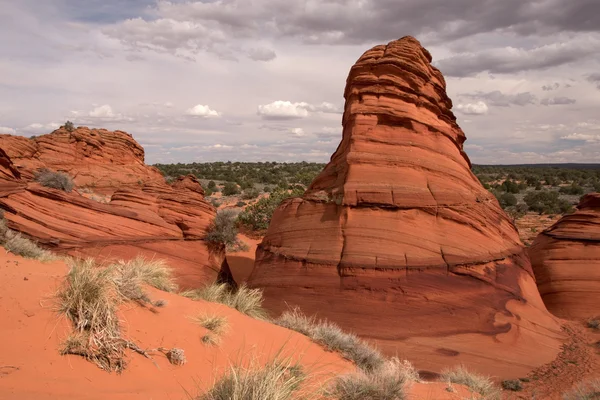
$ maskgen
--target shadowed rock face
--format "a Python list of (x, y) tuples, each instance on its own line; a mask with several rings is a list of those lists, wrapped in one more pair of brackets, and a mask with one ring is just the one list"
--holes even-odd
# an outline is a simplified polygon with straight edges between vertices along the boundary
[[(203, 188), (194, 176), (181, 177), (171, 185), (166, 184), (158, 169), (144, 164), (144, 149), (126, 132), (79, 128), (72, 132), (60, 129), (50, 134), (31, 139), (16, 136), (0, 135), (0, 203), (10, 228), (20, 232), (55, 251), (73, 255), (106, 258), (132, 258), (139, 254), (166, 259), (175, 269), (181, 284), (187, 287), (199, 287), (204, 281), (216, 279), (224, 258), (224, 249), (209, 249), (204, 241), (207, 229), (216, 214), (214, 207), (205, 201)], [(40, 168), (63, 171), (74, 177), (76, 188), (70, 193), (42, 186), (32, 180)]]
[(250, 278), (250, 285), (264, 289), (267, 307), (277, 313), (297, 304), (307, 314), (317, 314), (340, 324), (343, 328), (375, 341), (385, 352), (407, 357), (420, 368), (433, 371), (462, 362), (480, 371), (507, 377), (516, 377), (554, 358), (560, 346), (562, 336), (558, 322), (545, 309), (536, 288), (531, 267), (516, 230), (491, 193), (484, 189), (470, 170), (470, 162), (463, 150), (465, 136), (452, 112), (443, 76), (431, 63), (431, 56), (413, 37), (406, 37), (367, 51), (351, 69), (346, 86), (343, 138), (329, 163), (301, 198), (285, 200), (275, 213), (266, 236), (257, 249), (255, 269)]
[(549, 311), (562, 318), (590, 318), (600, 315), (600, 193), (593, 193), (583, 197), (575, 213), (564, 216), (551, 227), (537, 236), (529, 251), (533, 268), (541, 296)]

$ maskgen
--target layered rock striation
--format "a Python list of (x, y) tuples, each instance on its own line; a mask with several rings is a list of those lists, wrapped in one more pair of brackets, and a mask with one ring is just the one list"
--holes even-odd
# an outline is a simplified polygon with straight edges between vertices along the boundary
[(549, 311), (560, 317), (578, 319), (596, 317), (600, 315), (600, 193), (593, 193), (583, 197), (578, 206), (578, 210), (572, 214), (565, 215), (552, 226), (538, 235), (531, 246), (529, 252), (539, 291)]
[[(208, 245), (204, 240), (208, 228), (216, 214), (215, 208), (204, 199), (204, 192), (198, 180), (193, 176), (181, 177), (172, 184), (167, 184), (158, 170), (144, 164), (144, 149), (126, 132), (79, 128), (72, 132), (60, 129), (50, 134), (31, 139), (0, 134), (0, 204), (9, 227), (34, 239), (44, 246), (58, 252), (74, 255), (107, 258), (130, 258), (138, 255), (166, 259), (175, 269), (181, 284), (186, 287), (197, 287), (216, 277), (224, 260), (224, 249)], [(33, 179), (37, 171), (44, 168), (65, 172), (74, 177), (75, 189), (70, 193), (42, 186)]]
[(351, 69), (346, 84), (342, 140), (327, 166), (313, 182), (303, 197), (284, 201), (275, 213), (267, 233), (257, 250), (255, 268), (249, 280), (251, 286), (264, 289), (267, 307), (277, 313), (297, 305), (305, 312), (337, 322), (344, 328), (374, 341), (389, 354), (406, 356), (422, 369), (434, 371), (461, 362), (497, 376), (518, 376), (554, 358), (560, 346), (562, 336), (558, 321), (547, 312), (537, 290), (528, 258), (524, 251), (516, 229), (490, 192), (484, 189), (470, 169), (470, 162), (463, 149), (465, 135), (455, 121), (443, 76), (431, 63), (431, 55), (411, 36), (366, 51)]

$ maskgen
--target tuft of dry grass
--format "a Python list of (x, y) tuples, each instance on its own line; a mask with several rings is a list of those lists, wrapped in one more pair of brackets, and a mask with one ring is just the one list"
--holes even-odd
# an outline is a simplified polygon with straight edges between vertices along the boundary
[(563, 395), (563, 400), (593, 400), (600, 399), (600, 379), (596, 379), (590, 381), (578, 383), (573, 389)]
[(217, 336), (209, 333), (210, 334), (203, 335), (201, 338), (202, 343), (209, 346), (217, 346), (221, 341), (220, 337)]
[(166, 292), (175, 292), (178, 288), (173, 276), (172, 271), (166, 264), (164, 260), (152, 259), (149, 260), (142, 256), (139, 256), (129, 261), (119, 260), (111, 266), (116, 269), (117, 273), (123, 277), (130, 280), (139, 285), (143, 284), (147, 284), (153, 287)]
[(214, 283), (201, 288), (180, 293), (182, 296), (187, 297), (193, 300), (202, 300), (224, 304), (241, 312), (253, 318), (265, 320), (268, 319), (268, 315), (262, 306), (263, 298), (261, 289), (251, 289), (242, 284), (237, 290), (232, 290), (228, 284), (224, 283)]
[(54, 261), (57, 258), (49, 251), (43, 249), (35, 242), (22, 236), (23, 235), (8, 228), (6, 219), (2, 217), (0, 220), (0, 244), (9, 252), (27, 258), (35, 259), (44, 262)]
[(466, 386), (472, 391), (482, 396), (484, 400), (499, 400), (501, 397), (501, 392), (492, 382), (489, 377), (470, 372), (463, 366), (458, 366), (451, 369), (446, 369), (442, 371), (440, 380), (448, 383), (459, 384)]
[(223, 316), (203, 314), (192, 319), (201, 326), (210, 331), (218, 335), (223, 334), (228, 328), (228, 322), (227, 317)]
[(232, 366), (229, 372), (216, 381), (212, 388), (194, 400), (289, 400), (294, 399), (306, 377), (299, 365), (288, 360), (276, 360), (260, 366), (255, 362), (251, 363), (249, 367)]
[(407, 360), (402, 361), (397, 358), (392, 358), (375, 370), (368, 372), (362, 371), (337, 377), (332, 384), (326, 391), (325, 394), (338, 400), (361, 400), (365, 399), (374, 400), (402, 400), (407, 399), (407, 392), (410, 384), (419, 379), (418, 374), (412, 365)]
[(359, 368), (366, 372), (375, 371), (384, 365), (384, 357), (377, 350), (372, 347), (365, 341), (353, 334), (344, 332), (338, 325), (327, 321), (318, 321), (313, 317), (306, 317), (297, 307), (289, 311), (284, 312), (278, 319), (273, 322), (278, 325), (296, 331), (307, 336), (330, 351), (340, 352), (342, 356), (356, 363)]

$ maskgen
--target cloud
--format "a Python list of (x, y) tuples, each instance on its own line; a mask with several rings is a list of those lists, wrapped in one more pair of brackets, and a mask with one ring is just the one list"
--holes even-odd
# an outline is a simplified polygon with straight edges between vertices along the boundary
[(305, 118), (309, 116), (309, 112), (332, 113), (340, 113), (339, 107), (338, 107), (331, 103), (325, 102), (315, 105), (304, 102), (294, 102), (278, 100), (265, 105), (259, 105), (257, 114), (261, 116), (264, 119), (280, 120)]
[(473, 76), (486, 71), (490, 73), (507, 74), (533, 70), (542, 70), (596, 57), (600, 54), (600, 39), (591, 35), (590, 37), (544, 45), (530, 49), (509, 46), (473, 52), (461, 53), (442, 59), (435, 63), (445, 76), (463, 77)]
[(305, 133), (303, 129), (301, 128), (293, 128), (292, 130), (291, 128), (291, 132), (294, 136), (298, 137), (302, 137), (305, 136)]
[(209, 118), (207, 117), (220, 117), (221, 115), (220, 113), (210, 108), (209, 106), (199, 104), (187, 110), (186, 109), (186, 114), (192, 116)]
[(574, 133), (564, 136), (560, 138), (564, 140), (577, 141), (583, 141), (587, 143), (600, 143), (600, 134), (587, 134)]
[(561, 105), (574, 104), (576, 103), (576, 99), (574, 99), (566, 97), (555, 97), (551, 98), (546, 98), (542, 99), (540, 103), (545, 106), (552, 105)]
[(0, 134), (10, 134), (12, 135), (16, 134), (16, 130), (12, 128), (1, 126), (0, 127)]
[(530, 104), (535, 104), (537, 99), (536, 96), (529, 92), (525, 92), (514, 94), (505, 94), (499, 91), (485, 92), (478, 91), (480, 92), (462, 94), (459, 96), (485, 100), (487, 104), (494, 106), (505, 107), (512, 105), (524, 106)]
[(560, 84), (556, 82), (557, 83), (551, 84), (550, 84), (542, 86), (542, 90), (545, 91), (550, 91), (558, 89), (560, 86)]
[(19, 132), (42, 134), (48, 133), (60, 128), (61, 124), (54, 122), (44, 124), (40, 123), (34, 123), (30, 124), (19, 130)]
[(488, 113), (488, 107), (485, 102), (481, 101), (474, 103), (458, 104), (455, 109), (464, 114), (469, 115), (482, 115)]
[(274, 50), (266, 48), (260, 47), (258, 48), (252, 48), (247, 51), (247, 56), (251, 59), (257, 61), (270, 61), (276, 58), (276, 54)]
[(110, 105), (103, 105), (95, 108), (88, 113), (88, 116), (96, 118), (113, 118), (116, 116), (115, 115)]
[(600, 73), (590, 73), (586, 78), (587, 81), (592, 83), (596, 83), (597, 88), (600, 90)]

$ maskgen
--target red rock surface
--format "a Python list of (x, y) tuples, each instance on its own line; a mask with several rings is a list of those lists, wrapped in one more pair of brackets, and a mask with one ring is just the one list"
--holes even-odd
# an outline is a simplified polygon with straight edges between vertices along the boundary
[[(144, 149), (126, 132), (79, 128), (73, 132), (60, 129), (50, 134), (31, 139), (0, 134), (0, 207), (4, 210), (9, 227), (37, 240), (42, 245), (62, 253), (110, 258), (131, 258), (139, 254), (166, 259), (177, 271), (181, 285), (188, 287), (196, 287), (216, 277), (224, 258), (224, 249), (209, 249), (204, 240), (207, 228), (214, 218), (216, 211), (204, 198), (204, 191), (195, 176), (181, 177), (171, 185), (166, 184), (160, 172), (155, 168), (144, 164)], [(74, 177), (76, 188), (70, 193), (42, 186), (32, 180), (36, 171), (41, 168), (67, 172)]]
[(529, 251), (533, 268), (537, 281), (538, 288), (545, 304), (552, 313), (560, 317), (577, 319), (595, 317), (600, 315), (600, 193), (593, 193), (583, 197), (575, 213), (564, 216), (552, 226), (544, 231), (536, 238)]
[(267, 307), (277, 313), (297, 304), (305, 312), (335, 321), (344, 328), (374, 341), (388, 354), (397, 354), (410, 360), (423, 370), (438, 371), (444, 367), (463, 363), (475, 370), (506, 378), (522, 376), (535, 367), (553, 360), (559, 350), (563, 337), (558, 320), (548, 313), (538, 293), (529, 261), (516, 230), (491, 193), (484, 189), (470, 170), (470, 162), (463, 150), (464, 134), (455, 121), (443, 76), (431, 63), (431, 56), (413, 37), (406, 37), (367, 51), (351, 69), (346, 86), (343, 138), (331, 160), (303, 197), (284, 201), (275, 213), (267, 233), (257, 250), (255, 268), (249, 280), (251, 286), (264, 288)]

